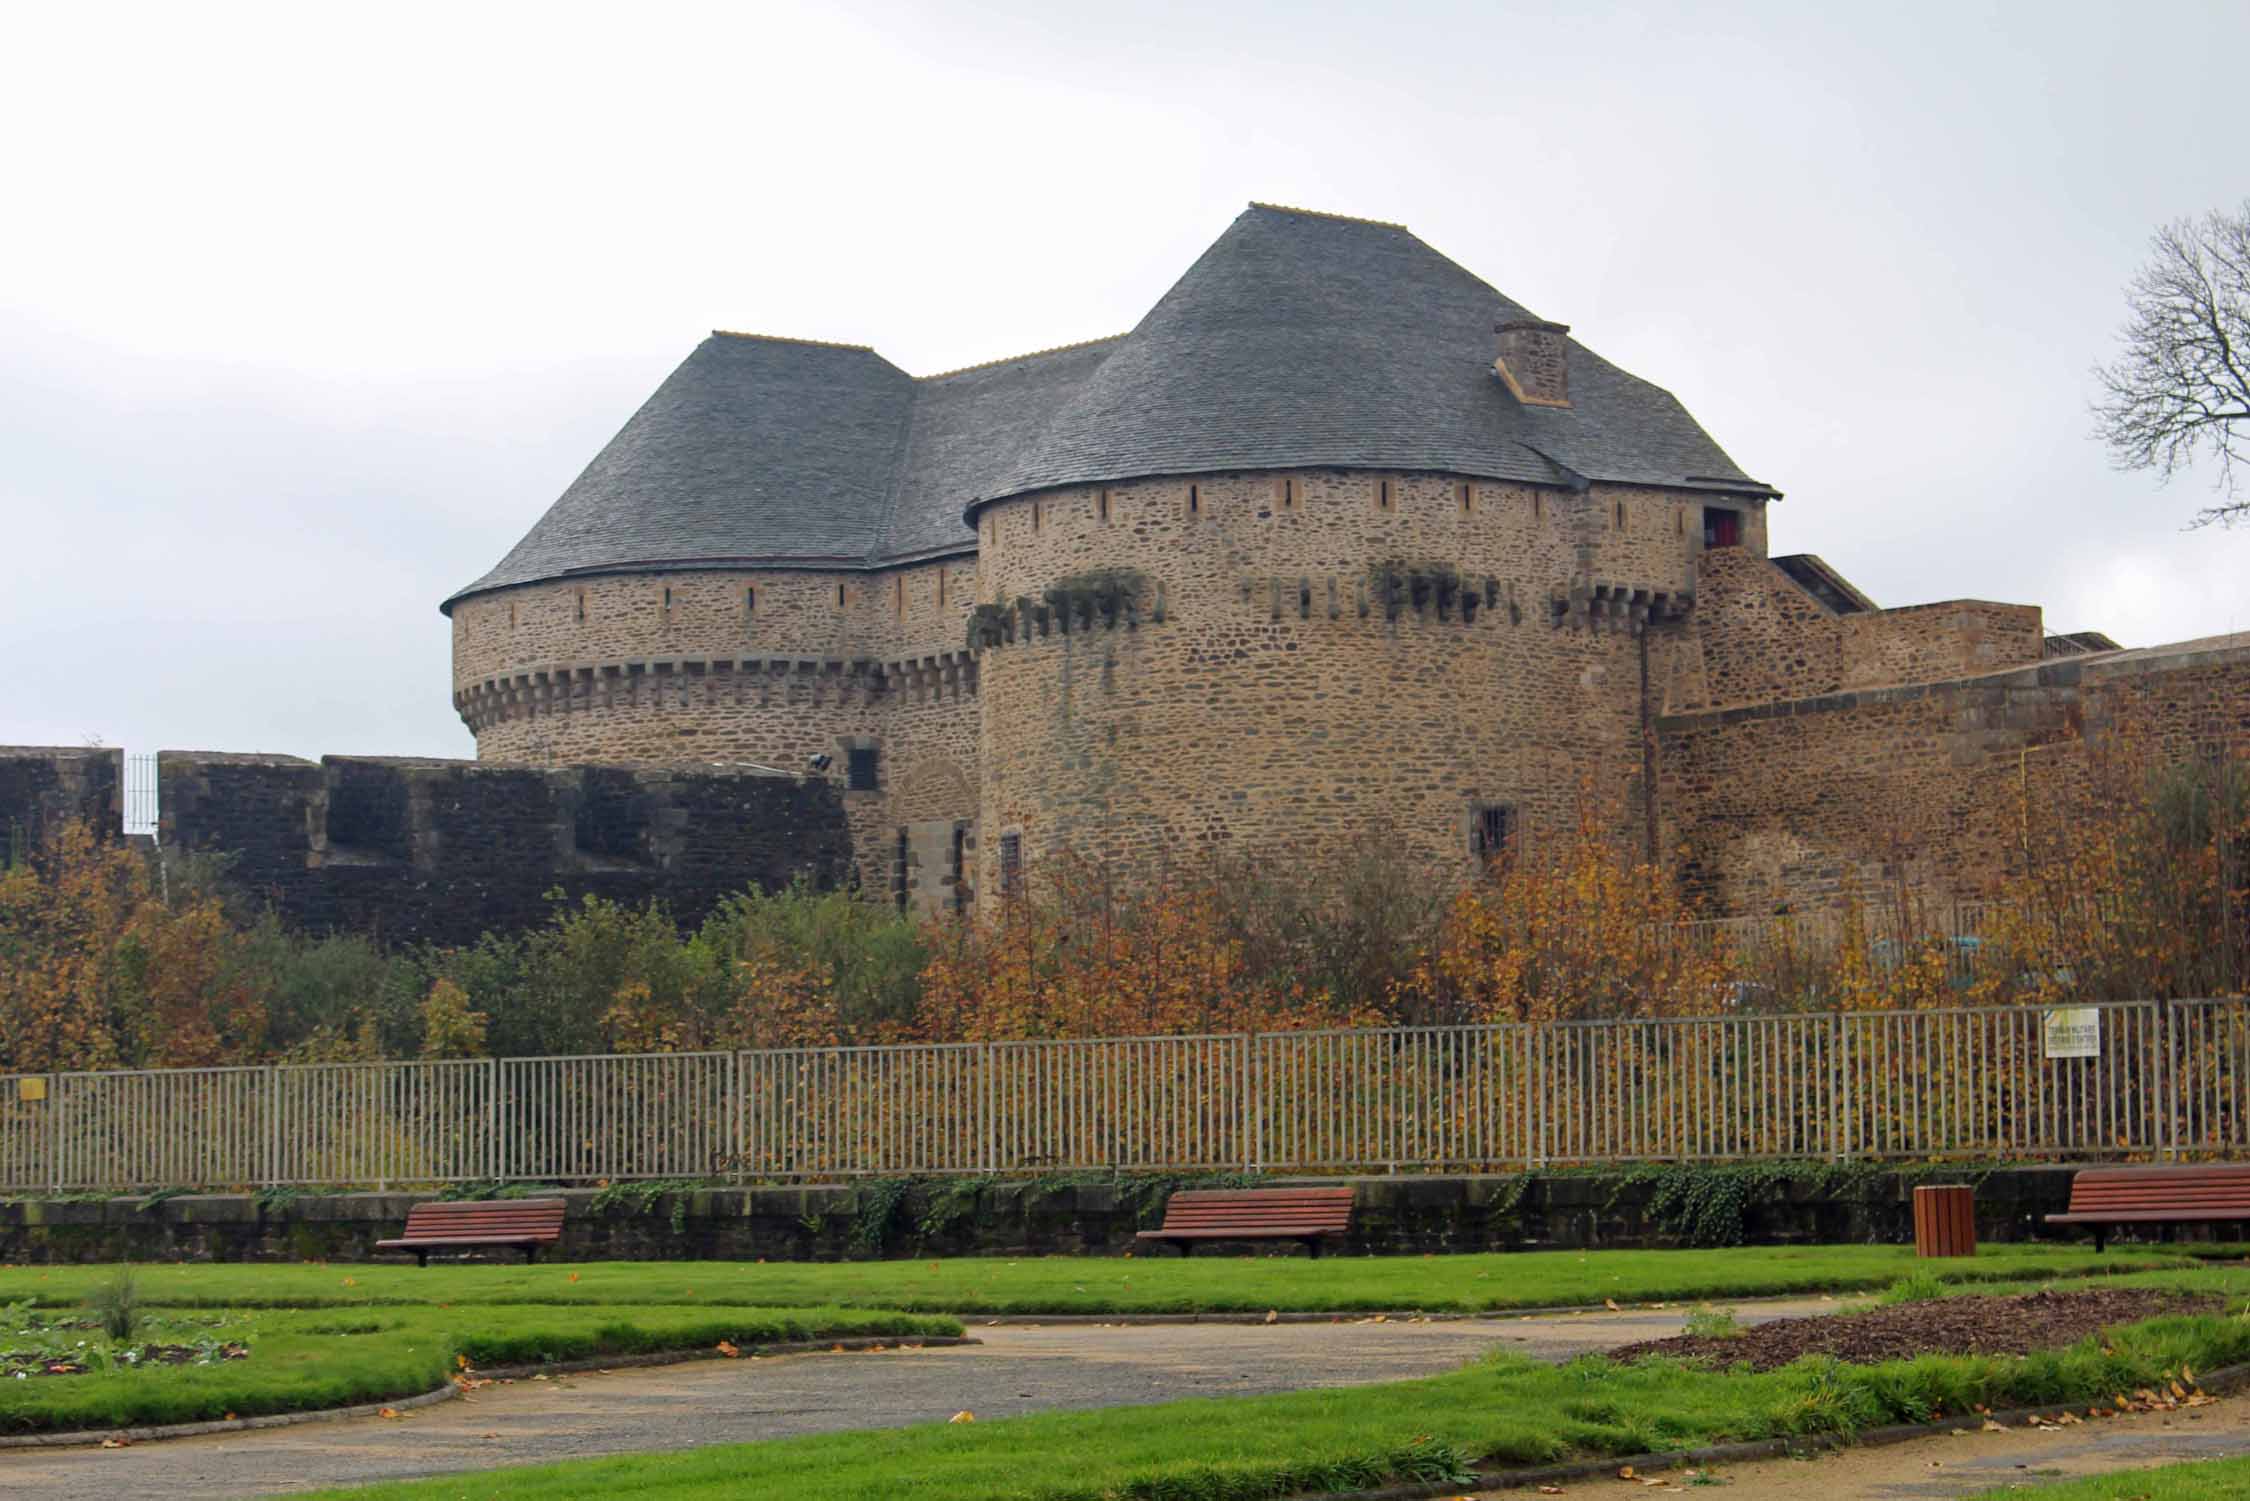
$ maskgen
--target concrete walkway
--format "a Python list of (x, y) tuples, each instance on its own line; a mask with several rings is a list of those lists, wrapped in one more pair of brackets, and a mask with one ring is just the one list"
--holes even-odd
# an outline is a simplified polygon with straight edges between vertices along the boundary
[[(1487, 1320), (1140, 1326), (971, 1324), (981, 1346), (693, 1363), (498, 1385), (394, 1420), (362, 1419), (144, 1444), (117, 1450), (0, 1451), (0, 1492), (58, 1501), (162, 1494), (168, 1501), (275, 1493), (509, 1465), (941, 1421), (966, 1408), (985, 1420), (1017, 1414), (1374, 1383), (1451, 1371), (1496, 1345), (1552, 1360), (1678, 1331), (1686, 1310), (1682, 1307)], [(1834, 1309), (1829, 1299), (1736, 1304), (1746, 1321)]]
[[(1975, 1426), (1960, 1433), (1894, 1445), (1827, 1452), (1805, 1459), (1780, 1459), (1714, 1469), (1710, 1476), (1724, 1487), (1704, 1491), (1678, 1470), (1658, 1473), (1664, 1485), (1646, 1487), (1648, 1494), (1699, 1494), (1739, 1501), (1944, 1501), (2004, 1487), (2021, 1487), (2035, 1501), (2039, 1486), (2068, 1479), (2123, 1473), (2163, 1465), (2250, 1455), (2250, 1398), (2234, 1398), (2200, 1409), (2132, 1415), (2051, 1431), (2019, 1427), (1995, 1434)], [(1615, 1497), (1622, 1491), (1616, 1479), (1608, 1475), (1559, 1487), (1560, 1495)], [(1524, 1501), (1525, 1491), (1480, 1492), (1481, 1501)], [(2141, 1487), (2127, 1481), (2119, 1494), (2138, 1495)]]

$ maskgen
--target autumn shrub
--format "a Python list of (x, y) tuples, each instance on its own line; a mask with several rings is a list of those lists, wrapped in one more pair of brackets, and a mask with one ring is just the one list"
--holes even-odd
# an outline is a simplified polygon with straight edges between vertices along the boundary
[(1485, 1022), (1582, 1020), (1633, 1016), (1710, 1014), (1726, 1007), (1734, 977), (1724, 943), (1682, 941), (1693, 915), (1672, 876), (1608, 832), (1617, 824), (1594, 799), (1582, 797), (1571, 837), (1525, 844), (1505, 852), (1453, 899), (1434, 948), (1404, 987), (1420, 1007), (1452, 1018)]

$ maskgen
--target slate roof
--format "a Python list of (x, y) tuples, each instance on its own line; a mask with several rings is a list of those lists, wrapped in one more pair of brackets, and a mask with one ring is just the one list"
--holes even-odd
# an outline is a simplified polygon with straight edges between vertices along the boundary
[(1535, 316), (1398, 226), (1252, 204), (1129, 334), (916, 380), (868, 348), (714, 332), (676, 369), (514, 549), (490, 572), (452, 597), (571, 574), (755, 563), (854, 569), (975, 548), (971, 517), (978, 504), (1035, 489), (1170, 474), (1300, 466), (1429, 470), (1544, 485), (1599, 480), (1774, 494), (1742, 472), (1671, 395), (1570, 342), (1568, 410), (1521, 405), (1492, 374), (1495, 322)]

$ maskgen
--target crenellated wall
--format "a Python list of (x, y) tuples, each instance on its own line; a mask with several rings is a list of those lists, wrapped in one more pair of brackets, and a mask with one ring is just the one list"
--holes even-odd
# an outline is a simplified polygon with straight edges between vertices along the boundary
[(52, 837), (63, 824), (77, 820), (106, 835), (120, 828), (123, 751), (99, 747), (0, 747), (0, 859), (5, 859), (17, 838), (33, 845)]
[(317, 763), (292, 757), (165, 752), (158, 757), (162, 839), (169, 848), (227, 854), (229, 879), (300, 928), (367, 932), (394, 942), (470, 943), (486, 931), (510, 931), (546, 921), (558, 890), (566, 901), (591, 893), (634, 905), (660, 898), (686, 923), (696, 922), (724, 897), (753, 885), (773, 890), (800, 876), (826, 888), (851, 879), (846, 809), (828, 782), (720, 765), (650, 768), (589, 765), (561, 769), (485, 762), (329, 757)]

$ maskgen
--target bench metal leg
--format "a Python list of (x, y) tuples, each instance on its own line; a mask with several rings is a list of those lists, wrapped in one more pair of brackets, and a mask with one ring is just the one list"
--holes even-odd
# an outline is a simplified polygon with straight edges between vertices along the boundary
[(1307, 1239), (1305, 1243), (1310, 1259), (1318, 1259), (1322, 1253), (1322, 1245), (1320, 1239), (1316, 1237)]
[(2094, 1230), (2094, 1241), (2097, 1254), (2101, 1254), (2106, 1250), (2107, 1232), (2106, 1227), (2097, 1226)]
[(527, 1258), (527, 1265), (537, 1263), (538, 1249), (535, 1245), (528, 1245), (524, 1247)]
[(421, 1268), (426, 1268), (428, 1264), (428, 1258), (429, 1252), (425, 1249), (417, 1249), (415, 1253), (417, 1257), (417, 1265)]

